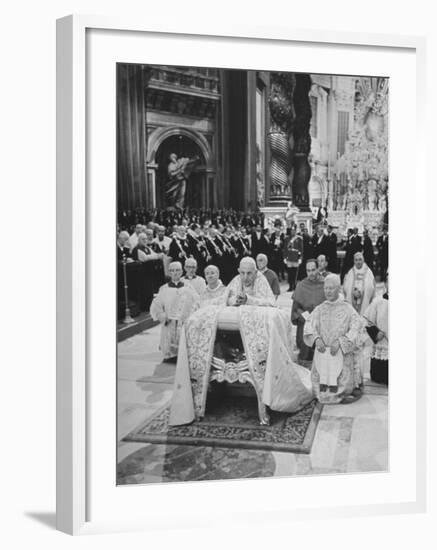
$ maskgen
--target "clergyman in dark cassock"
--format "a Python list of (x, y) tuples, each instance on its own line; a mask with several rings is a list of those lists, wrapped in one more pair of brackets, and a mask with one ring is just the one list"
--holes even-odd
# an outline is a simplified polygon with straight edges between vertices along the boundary
[(325, 299), (324, 286), (324, 279), (319, 275), (316, 262), (315, 260), (309, 260), (306, 265), (307, 277), (298, 283), (292, 297), (293, 301), (291, 316), (292, 323), (297, 326), (296, 337), (296, 344), (299, 350), (298, 360), (305, 362), (313, 360), (313, 349), (305, 344), (304, 339), (304, 327), (306, 320), (315, 307), (322, 303)]

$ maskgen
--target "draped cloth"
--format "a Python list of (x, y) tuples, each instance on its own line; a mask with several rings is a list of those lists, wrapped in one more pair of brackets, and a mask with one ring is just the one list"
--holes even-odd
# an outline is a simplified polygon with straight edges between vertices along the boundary
[[(181, 335), (169, 424), (174, 425), (186, 424), (204, 416), (205, 412), (212, 357), (217, 328), (220, 324), (221, 319), (232, 317), (239, 328), (249, 369), (255, 390), (259, 399), (273, 410), (294, 413), (313, 399), (310, 372), (292, 361), (291, 325), (287, 314), (278, 308), (267, 305), (244, 305), (239, 307), (210, 305), (202, 308), (193, 314), (186, 322)], [(275, 300), (266, 279), (261, 275), (270, 293), (265, 296), (251, 296), (251, 301), (257, 300), (262, 303)], [(232, 301), (233, 292), (238, 289), (239, 280), (228, 288), (228, 296)]]
[[(314, 394), (321, 403), (332, 404), (341, 402), (343, 398), (351, 394), (356, 384), (356, 376), (354, 370), (354, 354), (360, 342), (363, 324), (361, 318), (350, 304), (340, 298), (333, 302), (326, 301), (316, 307), (309, 317), (304, 328), (304, 338), (308, 346), (312, 346), (317, 338), (321, 338), (326, 348), (325, 353), (315, 352), (311, 373)], [(340, 344), (340, 348), (336, 355), (331, 360), (330, 353), (330, 347), (337, 339)]]

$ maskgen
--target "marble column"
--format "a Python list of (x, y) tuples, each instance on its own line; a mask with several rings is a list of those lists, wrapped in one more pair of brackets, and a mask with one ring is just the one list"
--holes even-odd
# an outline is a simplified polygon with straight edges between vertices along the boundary
[(310, 125), (311, 119), (311, 106), (309, 97), (309, 93), (311, 88), (311, 77), (307, 74), (296, 74), (293, 101), (295, 116), (293, 127), (294, 149), (293, 167), (294, 171), (292, 183), (293, 200), (295, 205), (304, 211), (309, 211), (309, 200), (308, 185), (311, 175), (311, 169), (308, 161), (308, 157), (311, 147)]

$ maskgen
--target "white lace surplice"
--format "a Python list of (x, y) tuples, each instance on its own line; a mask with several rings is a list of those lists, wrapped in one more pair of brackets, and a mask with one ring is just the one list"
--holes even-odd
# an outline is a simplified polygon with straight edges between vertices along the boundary
[(178, 351), (181, 328), (186, 319), (199, 307), (199, 296), (191, 287), (185, 286), (178, 288), (170, 287), (166, 284), (161, 287), (151, 305), (150, 312), (153, 319), (161, 322), (161, 329), (160, 348), (165, 358), (170, 358), (178, 355)]
[(365, 319), (372, 325), (374, 325), (385, 334), (384, 338), (373, 345), (372, 354), (372, 358), (380, 360), (388, 360), (389, 356), (388, 335), (388, 323), (389, 301), (381, 297), (377, 297), (370, 305), (364, 314)]

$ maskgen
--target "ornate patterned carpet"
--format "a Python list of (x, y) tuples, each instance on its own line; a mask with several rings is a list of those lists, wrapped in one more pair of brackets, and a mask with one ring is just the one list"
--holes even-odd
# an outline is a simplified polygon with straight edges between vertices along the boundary
[(321, 411), (323, 406), (314, 401), (297, 413), (290, 414), (271, 412), (271, 426), (260, 426), (258, 419), (257, 402), (255, 397), (225, 397), (221, 395), (212, 395), (208, 400), (205, 418), (185, 426), (168, 426), (169, 410), (169, 405), (161, 409), (152, 417), (124, 437), (122, 441), (162, 444), (191, 445), (200, 446), (279, 451), (298, 453), (310, 453)]

